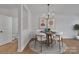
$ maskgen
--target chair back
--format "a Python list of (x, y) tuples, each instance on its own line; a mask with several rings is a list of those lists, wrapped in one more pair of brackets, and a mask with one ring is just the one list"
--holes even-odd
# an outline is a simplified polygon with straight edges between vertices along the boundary
[[(42, 41), (46, 40), (46, 34), (41, 32), (42, 31), (37, 31), (36, 36), (37, 36), (37, 40), (40, 41)], [(43, 40), (41, 40), (41, 39), (42, 39)]]

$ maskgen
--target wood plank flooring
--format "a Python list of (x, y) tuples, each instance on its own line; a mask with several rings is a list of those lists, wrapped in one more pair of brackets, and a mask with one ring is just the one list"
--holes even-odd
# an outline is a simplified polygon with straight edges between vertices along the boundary
[(73, 39), (68, 40), (70, 39), (66, 39), (65, 41), (64, 39), (64, 44), (65, 42), (68, 47), (69, 48), (65, 49), (65, 52), (63, 53), (68, 54), (79, 54), (79, 40)]
[(16, 52), (18, 47), (17, 43), (19, 42), (17, 40), (13, 40), (13, 41), (4, 45), (0, 46), (0, 53), (5, 53)]
[[(4, 53), (7, 54), (5, 53), (14, 54), (34, 54), (36, 53), (32, 51), (28, 46), (24, 48), (26, 49), (23, 50), (23, 52), (17, 52), (18, 45), (16, 44), (18, 43), (17, 40), (15, 40), (11, 42), (2, 46), (0, 46), (0, 54)], [(71, 49), (75, 49), (78, 50), (72, 53), (79, 53), (79, 40), (73, 39), (64, 39), (64, 43), (67, 44), (68, 48), (69, 47), (71, 48), (66, 49), (65, 53), (67, 53), (68, 54)], [(76, 48), (73, 48), (74, 47)]]

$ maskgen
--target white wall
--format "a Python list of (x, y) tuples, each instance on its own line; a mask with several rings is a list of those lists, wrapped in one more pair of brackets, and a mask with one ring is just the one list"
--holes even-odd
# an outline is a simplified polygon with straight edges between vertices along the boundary
[(24, 6), (23, 9), (23, 17), (21, 25), (22, 23), (22, 31), (21, 35), (22, 37), (21, 42), (22, 46), (21, 44), (23, 50), (28, 43), (30, 41), (29, 36), (30, 35), (29, 24), (28, 25), (29, 21), (28, 23), (29, 17), (28, 19), (29, 13), (27, 8), (26, 10)]
[(25, 9), (25, 7), (23, 7), (23, 30), (24, 30), (28, 29), (29, 25), (28, 27), (28, 10)]
[(1, 5), (0, 6), (0, 14), (6, 16), (7, 16), (12, 18), (12, 35), (13, 39), (17, 37), (18, 35), (18, 17), (17, 19), (18, 15), (18, 9), (17, 7), (18, 5), (13, 4), (15, 5), (11, 5), (5, 4), (7, 5), (3, 4)]
[(18, 12), (17, 8), (12, 9), (0, 8), (0, 14), (3, 15), (7, 16), (16, 17), (18, 16)]
[(30, 32), (30, 27), (31, 29), (30, 24), (30, 16), (29, 18), (30, 14), (30, 10), (28, 10), (28, 8), (25, 4), (25, 8), (24, 5), (19, 5), (18, 13), (19, 11), (18, 16), (18, 23), (19, 25), (18, 26), (19, 30), (18, 28), (19, 32), (19, 37), (18, 42), (19, 40), (18, 45), (19, 48), (18, 49), (19, 53), (21, 51), (23, 51), (23, 50), (26, 46), (30, 40), (30, 36), (29, 38)]
[[(58, 14), (55, 15), (55, 21), (56, 25), (55, 28), (56, 26), (56, 31), (59, 32), (63, 32), (64, 33), (63, 36), (65, 38), (71, 38), (75, 37), (75, 33), (73, 29), (73, 24), (78, 23), (79, 25), (79, 17), (75, 15), (61, 14), (56, 15)], [(31, 27), (32, 25), (32, 29), (36, 29), (34, 30), (39, 29), (39, 21), (42, 13), (40, 14), (41, 13), (36, 14), (32, 13), (32, 21), (33, 19), (32, 23)]]
[(18, 37), (18, 18), (16, 17), (12, 17), (12, 35), (13, 39)]
[[(0, 33), (0, 35), (2, 35), (4, 37), (0, 39), (0, 45), (2, 45), (5, 44), (9, 42), (12, 40), (12, 18), (11, 17), (5, 16), (4, 15), (0, 15), (0, 29), (3, 31), (3, 33)], [(3, 35), (2, 34), (3, 34)]]
[[(63, 37), (68, 38), (74, 38), (75, 37), (75, 33), (73, 29), (73, 24), (77, 23), (77, 22), (74, 21), (78, 21), (79, 22), (78, 18), (79, 20), (79, 17), (75, 15), (56, 15), (56, 19), (55, 17), (56, 21), (56, 31), (59, 32), (63, 32), (63, 34), (64, 32)], [(74, 23), (74, 22), (75, 22), (76, 23)]]
[(32, 21), (31, 25), (33, 30), (36, 29), (37, 29), (41, 26), (38, 24), (40, 24), (39, 20), (40, 21), (41, 14), (40, 13), (38, 14), (32, 13)]

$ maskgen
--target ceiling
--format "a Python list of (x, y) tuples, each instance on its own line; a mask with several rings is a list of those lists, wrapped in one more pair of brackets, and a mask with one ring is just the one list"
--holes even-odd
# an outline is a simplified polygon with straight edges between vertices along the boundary
[(18, 4), (0, 4), (0, 8), (11, 9), (17, 8), (18, 6)]
[(18, 15), (18, 5), (16, 4), (0, 4), (0, 14), (3, 15), (14, 17), (17, 17)]
[[(72, 14), (79, 15), (79, 4), (51, 4), (50, 7), (50, 12), (52, 13), (53, 10), (55, 13), (56, 14), (63, 14), (70, 15), (68, 14), (74, 15)], [(17, 7), (18, 9), (18, 4), (0, 4), (0, 14), (2, 14), (10, 16), (17, 16), (18, 15), (17, 12), (18, 14), (18, 10)], [(33, 14), (38, 14), (39, 13), (40, 14), (47, 13), (47, 7), (48, 9), (47, 4), (27, 4), (28, 8), (30, 9)]]
[(62, 5), (55, 5), (55, 11), (56, 13), (60, 13), (61, 15), (61, 13), (68, 14), (79, 14), (79, 4), (66, 4)]
[[(79, 15), (79, 4), (51, 4), (50, 7), (50, 12), (52, 12), (54, 10), (55, 13), (58, 14), (75, 14)], [(32, 13), (46, 13), (47, 12), (47, 8), (48, 8), (46, 4), (29, 4), (28, 6), (30, 9)]]

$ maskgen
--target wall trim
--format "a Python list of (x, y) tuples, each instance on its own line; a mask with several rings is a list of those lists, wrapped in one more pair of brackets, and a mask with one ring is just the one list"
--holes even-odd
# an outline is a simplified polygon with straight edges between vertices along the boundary
[(63, 37), (63, 39), (75, 39), (72, 37)]

